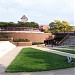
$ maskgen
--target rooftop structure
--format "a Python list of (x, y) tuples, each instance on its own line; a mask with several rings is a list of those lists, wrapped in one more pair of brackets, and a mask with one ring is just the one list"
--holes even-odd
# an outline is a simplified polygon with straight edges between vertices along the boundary
[(40, 31), (42, 31), (50, 28), (49, 27), (48, 25), (40, 25), (39, 28)]
[(40, 28), (46, 29), (50, 27), (47, 25), (40, 25)]
[(24, 14), (21, 18), (21, 22), (26, 22), (28, 19)]

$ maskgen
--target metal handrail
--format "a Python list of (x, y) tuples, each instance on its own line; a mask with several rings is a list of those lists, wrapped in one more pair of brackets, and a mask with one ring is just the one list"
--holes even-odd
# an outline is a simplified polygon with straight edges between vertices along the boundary
[(63, 41), (69, 37), (69, 34), (68, 34), (58, 43), (61, 44), (62, 44)]

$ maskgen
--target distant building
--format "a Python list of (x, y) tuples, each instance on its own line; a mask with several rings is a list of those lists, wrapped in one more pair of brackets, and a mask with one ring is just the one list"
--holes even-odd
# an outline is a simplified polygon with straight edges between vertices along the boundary
[(41, 31), (48, 29), (49, 29), (49, 25), (40, 25), (39, 28), (40, 32)]
[(24, 14), (21, 18), (21, 22), (26, 22), (28, 19)]
[(75, 31), (75, 26), (71, 26), (73, 27), (73, 30), (71, 31)]

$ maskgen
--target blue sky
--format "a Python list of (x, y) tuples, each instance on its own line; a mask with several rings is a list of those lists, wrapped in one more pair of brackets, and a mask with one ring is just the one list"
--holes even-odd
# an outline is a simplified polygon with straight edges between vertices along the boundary
[(20, 21), (20, 19), (23, 15), (27, 15), (25, 16), (28, 17), (28, 21), (30, 22), (31, 21), (38, 22), (36, 23), (47, 25), (51, 22), (55, 20), (61, 20), (59, 21), (65, 20), (69, 22), (71, 24), (69, 25), (74, 25), (74, 0), (0, 0), (0, 21), (2, 21), (11, 22), (9, 21), (15, 22)]

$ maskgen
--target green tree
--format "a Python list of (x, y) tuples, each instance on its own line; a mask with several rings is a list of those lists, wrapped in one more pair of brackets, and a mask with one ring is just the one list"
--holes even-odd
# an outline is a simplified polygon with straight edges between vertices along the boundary
[(67, 32), (72, 30), (72, 26), (70, 26), (70, 24), (66, 21), (65, 20), (61, 22), (62, 21), (56, 20), (55, 21), (50, 23), (49, 25), (50, 27), (50, 31), (53, 32), (66, 32), (67, 30)]
[(11, 26), (15, 26), (24, 27), (22, 26), (26, 27), (35, 28), (39, 28), (39, 24), (35, 22), (22, 22), (18, 21), (18, 23), (10, 22), (0, 22), (0, 27), (6, 27)]
[(70, 24), (66, 21), (64, 21), (66, 20), (62, 21), (62, 27), (63, 25), (62, 31), (66, 32), (67, 30), (67, 32), (72, 30), (73, 29), (71, 25), (70, 27)]
[(35, 22), (18, 22), (18, 24), (16, 25), (21, 26), (33, 28), (38, 28), (39, 26), (39, 24)]
[(43, 30), (45, 33), (50, 33), (50, 32), (49, 28), (47, 28)]
[(7, 22), (8, 25), (6, 26), (14, 26), (17, 25), (13, 22)]
[(39, 28), (39, 24), (35, 22), (30, 22), (31, 27), (35, 28)]
[(57, 26), (55, 22), (52, 22), (49, 24), (50, 28), (51, 33), (52, 32), (56, 32), (57, 30)]

